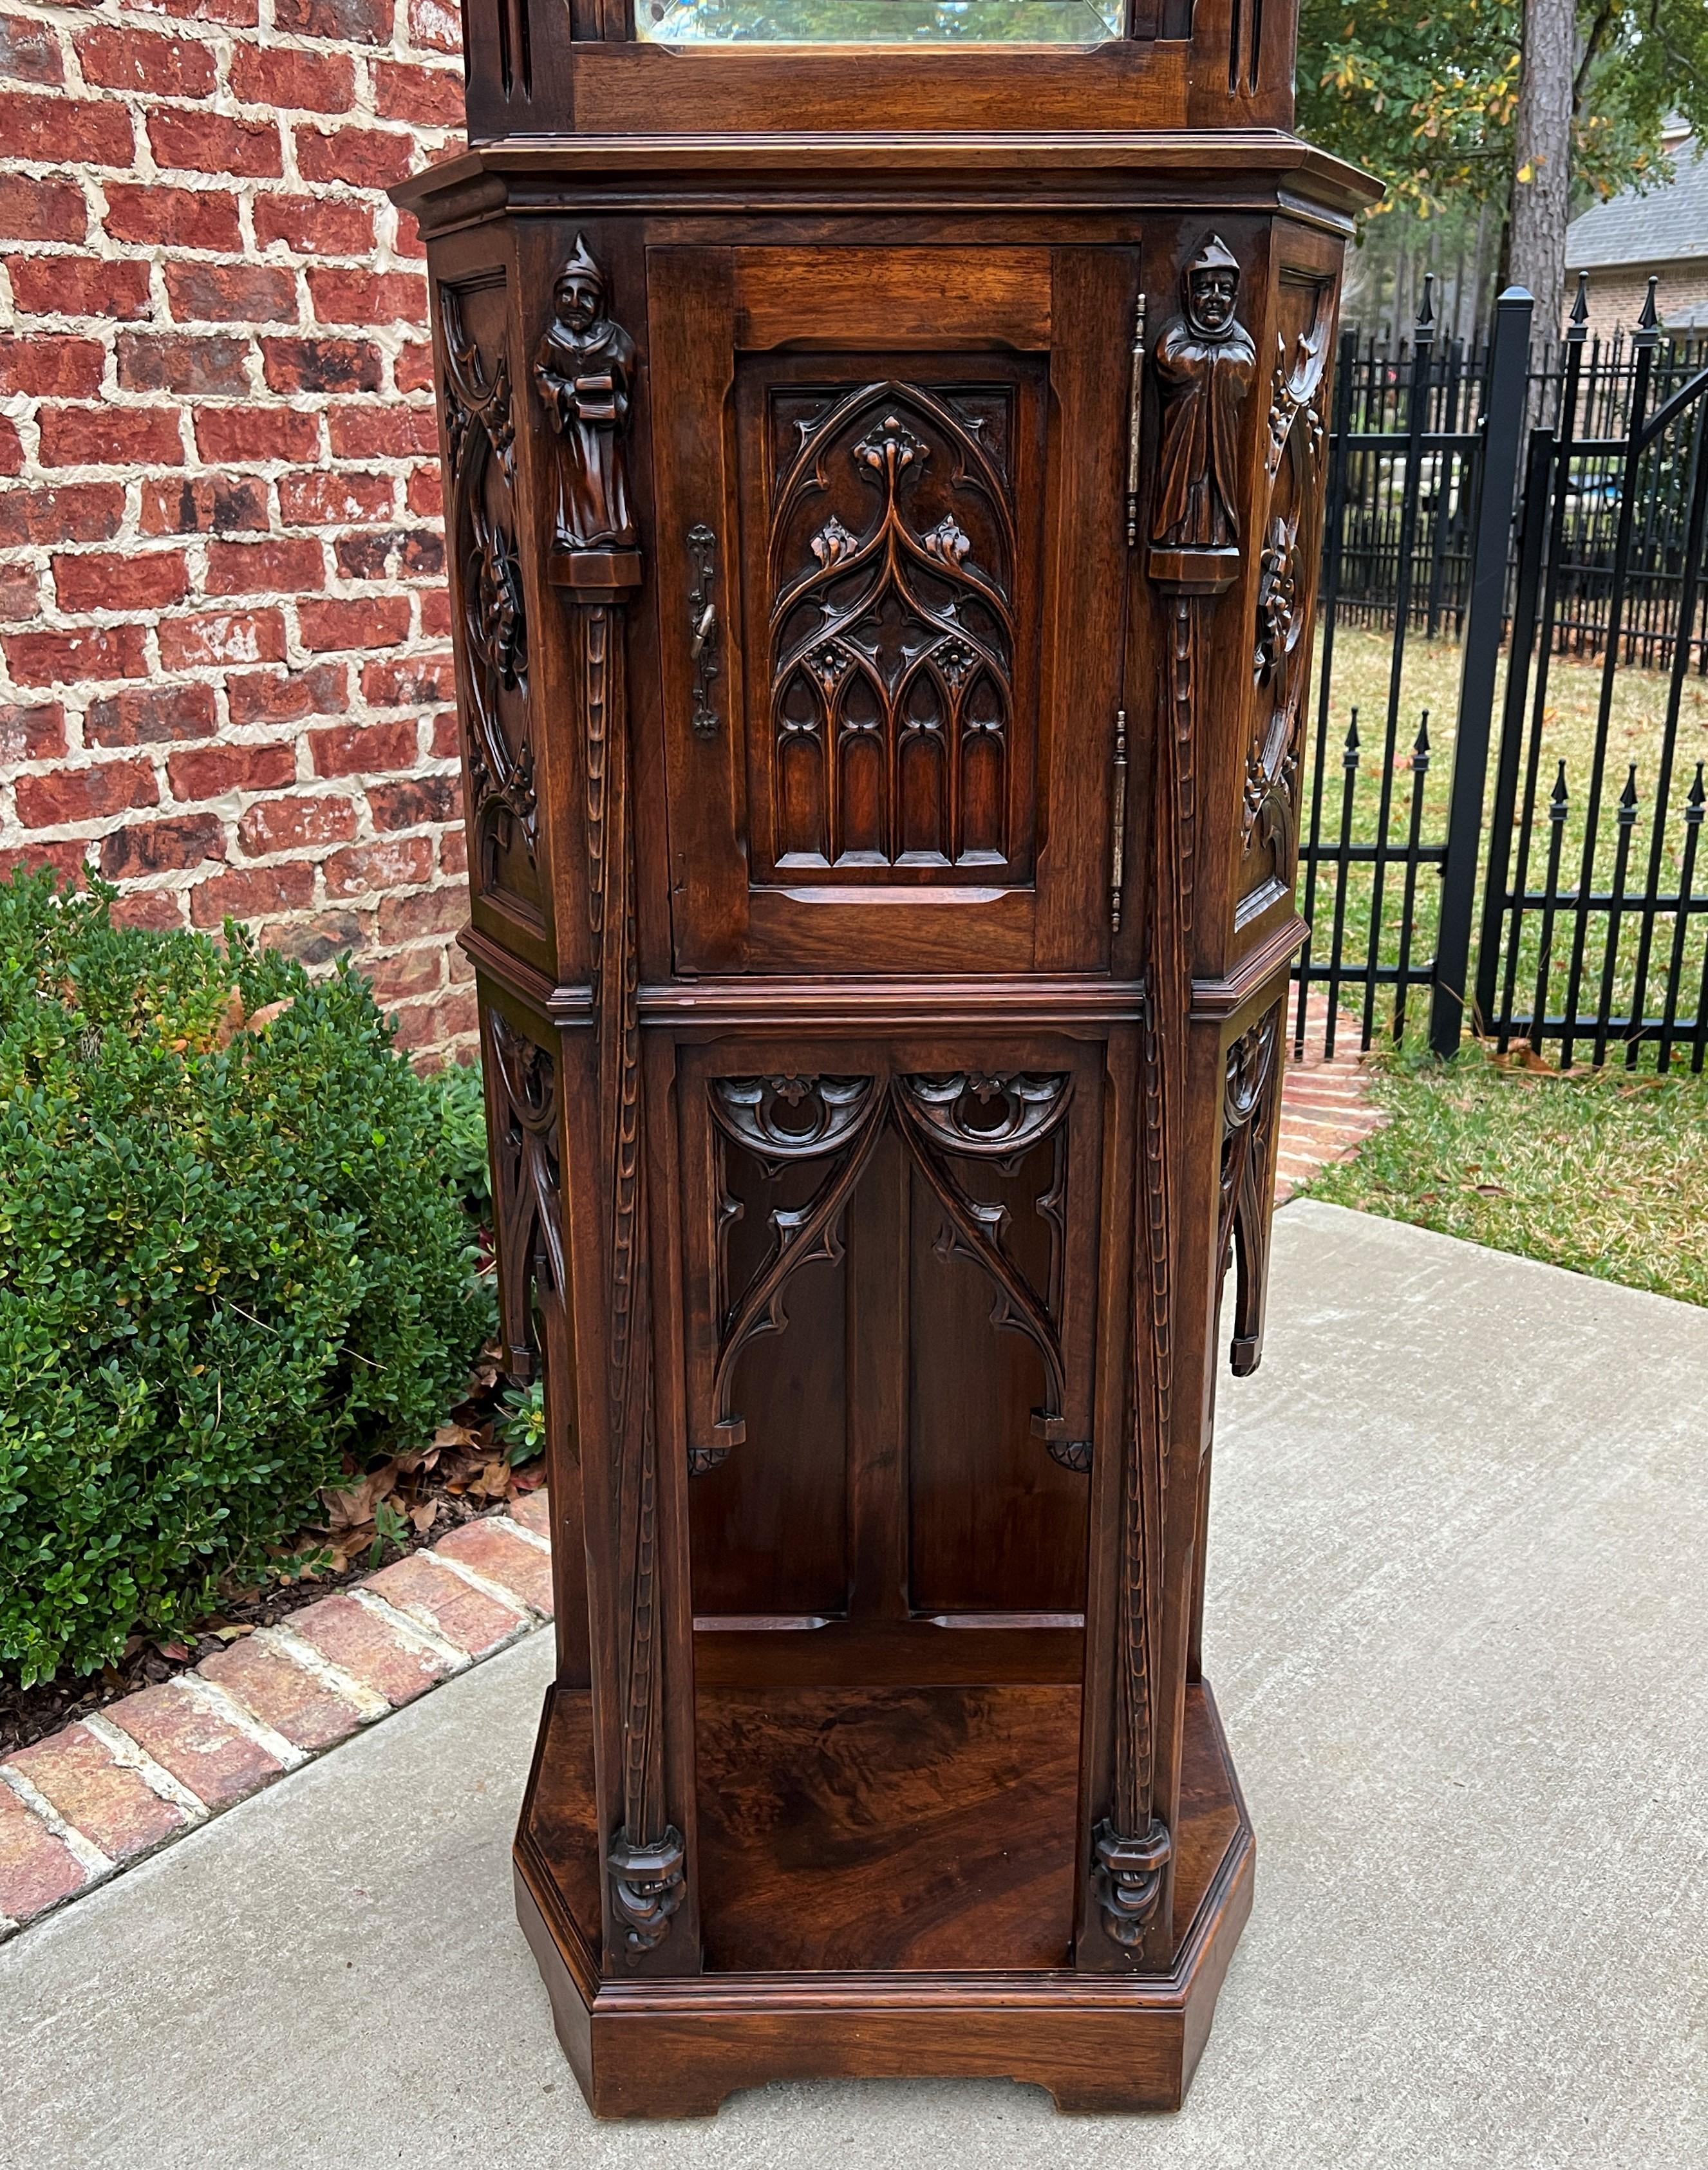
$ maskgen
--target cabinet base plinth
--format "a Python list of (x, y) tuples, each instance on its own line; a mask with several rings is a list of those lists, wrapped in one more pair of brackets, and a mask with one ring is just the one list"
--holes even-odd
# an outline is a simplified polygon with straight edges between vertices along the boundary
[(1069, 1970), (709, 1973), (628, 1983), (598, 1978), (592, 1948), (525, 1813), (515, 1852), (517, 1913), (550, 1996), (557, 2034), (591, 2108), (602, 2118), (710, 2116), (731, 2092), (779, 2080), (849, 2077), (1004, 2077), (1044, 2087), (1063, 2112), (1128, 2112), (1180, 2108), (1208, 2034), (1216, 1998), (1252, 1902), (1255, 1841), (1212, 1702), (1197, 1686), (1187, 1694), (1187, 1765), (1197, 1766), (1177, 1831), (1175, 1919), (1182, 1938), (1168, 1975), (1086, 1974)]

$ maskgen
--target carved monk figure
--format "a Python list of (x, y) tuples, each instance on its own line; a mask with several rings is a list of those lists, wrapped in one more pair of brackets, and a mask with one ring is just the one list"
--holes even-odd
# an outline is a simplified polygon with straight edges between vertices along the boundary
[(1154, 540), (1162, 547), (1224, 548), (1238, 543), (1237, 452), (1240, 412), (1256, 371), (1254, 343), (1234, 314), (1240, 276), (1237, 261), (1219, 238), (1213, 236), (1186, 269), (1182, 279), (1183, 315), (1172, 322), (1158, 340), (1154, 359), (1164, 403), (1159, 497)]
[(557, 525), (560, 546), (583, 550), (631, 548), (636, 539), (628, 498), (623, 437), (629, 410), (636, 349), (624, 329), (604, 315), (605, 277), (579, 236), (575, 250), (558, 275), (554, 289), (554, 320), (541, 342), (533, 370), (536, 387), (564, 443)]

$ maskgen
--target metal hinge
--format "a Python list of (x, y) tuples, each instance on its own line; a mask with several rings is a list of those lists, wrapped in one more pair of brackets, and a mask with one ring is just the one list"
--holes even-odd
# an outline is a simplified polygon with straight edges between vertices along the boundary
[(1124, 878), (1124, 854), (1127, 778), (1127, 716), (1124, 708), (1116, 711), (1111, 764), (1112, 794), (1111, 865), (1110, 869), (1110, 917), (1112, 933), (1118, 934), (1122, 927)]
[(1126, 504), (1127, 543), (1129, 550), (1138, 547), (1138, 518), (1143, 380), (1147, 302), (1143, 291), (1137, 297), (1131, 355)]

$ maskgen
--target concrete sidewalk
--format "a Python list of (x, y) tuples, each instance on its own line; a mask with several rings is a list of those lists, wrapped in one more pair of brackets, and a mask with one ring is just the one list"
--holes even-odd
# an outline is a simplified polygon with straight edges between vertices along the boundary
[(999, 2084), (822, 2084), (737, 2095), (709, 2125), (596, 2127), (555, 2046), (543, 1995), (511, 1916), (507, 1850), (550, 1653), (543, 1631), (0, 1948), (0, 2162), (8, 2170), (460, 2170), (870, 2164), (885, 2170), (1363, 2170), (1703, 2169), (1708, 2148), (1708, 1314), (1306, 1200), (1278, 1218), (1269, 1349), (1256, 1380), (1223, 1382), (1206, 1654), (1259, 1832), (1258, 1895), (1188, 2107), (1175, 2119), (1064, 2119), (1039, 2092)]

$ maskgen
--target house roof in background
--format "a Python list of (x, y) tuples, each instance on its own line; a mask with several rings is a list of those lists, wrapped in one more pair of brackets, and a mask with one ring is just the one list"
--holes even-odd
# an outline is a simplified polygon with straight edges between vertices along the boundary
[[(1569, 271), (1614, 268), (1631, 269), (1694, 259), (1708, 259), (1708, 161), (1701, 144), (1688, 138), (1673, 150), (1677, 176), (1673, 184), (1645, 195), (1628, 190), (1589, 209), (1571, 222), (1566, 236), (1566, 265)], [(1666, 314), (1664, 287), (1660, 297), (1663, 321)]]

